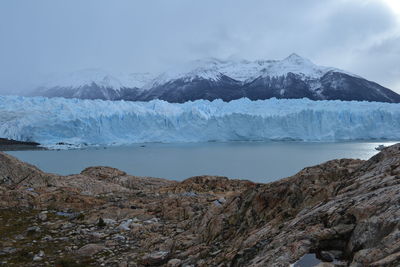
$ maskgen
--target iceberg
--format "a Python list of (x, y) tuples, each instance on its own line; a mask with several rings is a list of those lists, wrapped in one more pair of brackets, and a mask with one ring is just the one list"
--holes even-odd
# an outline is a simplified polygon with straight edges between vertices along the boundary
[(400, 104), (395, 104), (372, 102), (340, 101), (313, 101), (306, 99), (275, 99), (252, 101), (245, 98), (229, 102), (200, 100), (179, 104), (156, 100), (145, 102), (111, 101), (36, 97), (0, 96), (0, 137), (24, 141), (34, 141), (50, 148), (58, 143), (66, 143), (76, 145), (114, 145), (151, 142), (185, 142), (286, 140), (319, 141), (368, 140), (377, 139), (400, 140)]

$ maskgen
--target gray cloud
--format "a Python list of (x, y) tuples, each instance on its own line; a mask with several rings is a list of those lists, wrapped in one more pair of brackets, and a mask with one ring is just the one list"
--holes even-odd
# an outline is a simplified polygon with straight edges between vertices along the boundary
[(54, 72), (67, 72), (85, 68), (96, 67), (114, 71), (160, 71), (173, 64), (205, 57), (261, 59), (280, 59), (295, 51), (319, 64), (338, 67), (360, 75), (400, 92), (400, 24), (395, 13), (381, 0), (306, 0), (302, 1), (286, 0), (277, 1), (193, 0), (145, 0), (141, 1), (73, 0), (66, 1), (56, 0), (15, 0), (0, 2), (0, 91), (15, 92), (33, 87), (43, 75)]

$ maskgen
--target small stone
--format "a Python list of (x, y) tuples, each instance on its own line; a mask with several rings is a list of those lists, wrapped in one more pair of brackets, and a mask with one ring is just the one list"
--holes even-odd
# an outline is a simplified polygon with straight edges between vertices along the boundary
[(47, 211), (45, 211), (38, 214), (38, 219), (42, 221), (46, 221), (47, 219)]
[(123, 230), (121, 231), (126, 231), (130, 230), (130, 226), (133, 220), (131, 219), (130, 219), (126, 221), (121, 223), (118, 227), (118, 229)]
[(54, 239), (51, 237), (51, 236), (47, 235), (41, 239), (44, 241), (50, 241)]
[(103, 220), (106, 225), (115, 225), (117, 223), (116, 220), (110, 219), (106, 219), (108, 218), (104, 219)]
[(71, 228), (75, 225), (71, 223), (66, 223), (64, 224), (63, 224), (61, 228), (64, 230), (67, 229)]
[[(96, 239), (100, 239), (105, 236), (103, 235), (105, 234), (97, 232), (94, 232), (90, 233), (91, 236)], [(85, 234), (87, 233), (82, 233)]]
[(334, 260), (334, 256), (330, 253), (326, 251), (321, 251), (319, 254), (319, 259), (320, 259), (324, 262), (332, 262)]
[(109, 247), (113, 247), (117, 245), (117, 242), (114, 240), (107, 240), (105, 243), (106, 246)]
[(172, 259), (168, 261), (167, 266), (168, 267), (179, 267), (181, 265), (182, 261), (179, 259)]
[(117, 234), (118, 235), (114, 235), (113, 238), (115, 240), (120, 240), (121, 241), (126, 239), (125, 236), (124, 236)]
[(150, 224), (157, 223), (159, 220), (157, 218), (154, 218), (144, 221), (144, 224)]
[(89, 256), (89, 257), (105, 249), (105, 246), (98, 244), (88, 244), (80, 248), (76, 251), (77, 254), (81, 256)]
[(30, 226), (32, 227), (28, 227), (27, 230), (27, 234), (30, 235), (35, 234), (41, 232), (41, 229), (37, 226)]
[(35, 255), (33, 258), (33, 261), (39, 261), (43, 260), (43, 258), (39, 256)]
[(26, 238), (22, 235), (20, 234), (18, 235), (16, 235), (15, 238), (17, 240), (22, 240)]
[(214, 205), (219, 207), (220, 205), (221, 207), (221, 203), (217, 200), (213, 201), (213, 203)]
[(13, 253), (17, 251), (17, 249), (12, 247), (7, 247), (1, 250), (0, 251), (0, 256), (1, 256)]
[(157, 251), (159, 252), (155, 252), (145, 255), (142, 259), (142, 264), (148, 266), (152, 266), (164, 264), (168, 260), (169, 254), (169, 252), (165, 251)]
[(44, 251), (41, 251), (33, 257), (33, 261), (39, 261), (43, 260), (44, 255), (45, 255)]
[(222, 204), (226, 202), (226, 199), (222, 197), (223, 198), (218, 199), (218, 201)]

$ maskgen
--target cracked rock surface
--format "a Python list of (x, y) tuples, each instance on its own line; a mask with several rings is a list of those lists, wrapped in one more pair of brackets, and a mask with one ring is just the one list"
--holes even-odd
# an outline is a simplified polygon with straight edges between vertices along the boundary
[(90, 167), (76, 175), (62, 176), (45, 173), (33, 166), (22, 162), (4, 153), (0, 154), (0, 266), (286, 266), (306, 259), (310, 255), (318, 260), (320, 266), (400, 266), (400, 143), (387, 148), (367, 161), (348, 159), (338, 159), (304, 169), (295, 175), (269, 184), (259, 184), (244, 180), (231, 180), (225, 177), (205, 176), (193, 177), (180, 182), (156, 178), (131, 176), (122, 171), (107, 167)]

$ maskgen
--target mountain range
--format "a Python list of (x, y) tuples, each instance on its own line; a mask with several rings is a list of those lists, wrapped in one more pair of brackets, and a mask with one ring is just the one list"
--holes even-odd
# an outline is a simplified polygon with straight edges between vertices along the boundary
[(357, 75), (336, 68), (320, 66), (294, 53), (282, 60), (263, 60), (251, 61), (219, 60), (214, 58), (194, 61), (168, 70), (162, 73), (138, 73), (114, 75), (100, 69), (88, 69), (71, 73), (57, 77), (38, 87), (31, 95), (39, 96), (90, 99), (141, 101), (148, 101), (156, 99), (179, 103), (201, 99), (210, 100), (221, 99), (225, 102), (245, 97), (254, 100), (261, 100), (275, 97), (288, 99), (301, 98), (308, 98), (312, 100), (344, 100), (371, 101), (395, 103), (400, 103), (400, 95), (391, 90)]

